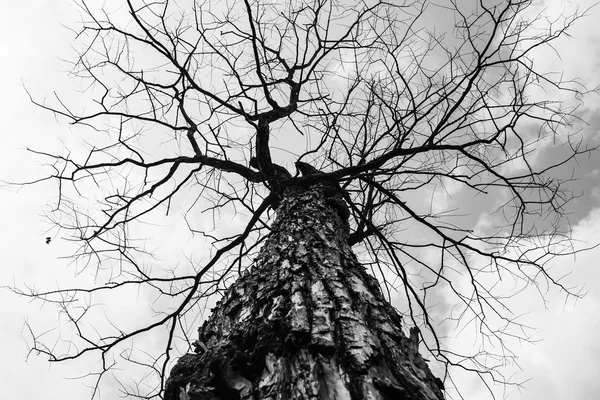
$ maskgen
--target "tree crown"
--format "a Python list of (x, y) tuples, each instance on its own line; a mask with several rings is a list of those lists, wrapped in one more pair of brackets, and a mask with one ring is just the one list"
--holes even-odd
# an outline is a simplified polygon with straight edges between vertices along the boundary
[[(506, 382), (494, 365), (514, 355), (491, 350), (513, 336), (527, 338), (526, 328), (504, 303), (505, 289), (550, 283), (573, 297), (580, 293), (564, 286), (550, 271), (548, 262), (558, 254), (572, 252), (565, 208), (573, 194), (559, 171), (589, 151), (571, 130), (580, 102), (560, 101), (589, 93), (584, 85), (541, 70), (534, 64), (535, 52), (556, 42), (585, 11), (563, 16), (549, 24), (529, 0), (468, 3), (450, 1), (448, 8), (425, 1), (356, 1), (351, 3), (332, 0), (266, 2), (247, 0), (221, 3), (163, 0), (150, 2), (128, 0), (126, 8), (94, 10), (82, 1), (82, 28), (76, 33), (79, 54), (70, 71), (87, 85), (85, 108), (56, 98), (52, 103), (32, 101), (75, 125), (91, 128), (93, 142), (85, 156), (39, 153), (51, 159), (56, 172), (50, 177), (60, 184), (54, 219), (82, 245), (75, 256), (81, 263), (112, 268), (104, 283), (92, 288), (66, 289), (28, 294), (68, 307), (71, 298), (108, 289), (118, 291), (139, 285), (165, 298), (159, 319), (126, 332), (114, 327), (95, 334), (84, 333), (78, 314), (66, 315), (79, 334), (82, 348), (61, 355), (37, 342), (36, 349), (58, 360), (73, 359), (96, 349), (104, 356), (145, 332), (162, 329), (169, 339), (153, 359), (161, 361), (161, 368), (147, 361), (160, 380), (176, 350), (186, 350), (177, 337), (188, 338), (190, 329), (183, 321), (201, 306), (204, 298), (225, 288), (233, 275), (244, 270), (270, 230), (271, 215), (287, 185), (327, 185), (350, 228), (349, 241), (409, 322), (420, 327), (427, 347), (436, 359), (447, 365), (474, 371), (485, 379)], [(194, 238), (208, 240), (213, 249), (181, 274), (143, 264), (145, 249), (131, 232), (160, 213), (172, 214), (175, 204)], [(460, 353), (447, 348), (443, 335), (447, 325), (474, 323), (481, 341), (492, 345), (477, 354)], [(571, 147), (567, 157), (540, 163), (536, 147), (551, 138)], [(234, 214), (245, 225), (237, 232), (213, 229), (224, 215)], [(95, 208), (82, 210), (75, 199), (85, 190), (95, 203)], [(163, 389), (159, 388), (134, 394), (153, 398)], [(487, 227), (474, 227), (482, 215), (490, 221)], [(210, 212), (209, 221), (197, 219), (203, 212)]]

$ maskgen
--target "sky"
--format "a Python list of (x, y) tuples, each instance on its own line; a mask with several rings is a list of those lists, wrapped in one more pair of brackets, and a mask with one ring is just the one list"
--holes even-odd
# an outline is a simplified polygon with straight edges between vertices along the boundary
[[(79, 145), (76, 133), (63, 121), (58, 121), (50, 114), (33, 106), (23, 87), (27, 87), (40, 96), (52, 96), (53, 90), (73, 87), (66, 73), (67, 68), (61, 59), (72, 55), (70, 48), (73, 34), (63, 27), (78, 19), (74, 9), (66, 1), (23, 0), (0, 3), (0, 42), (4, 55), (0, 70), (0, 180), (26, 180), (38, 177), (46, 171), (42, 160), (26, 151), (27, 146), (50, 150)], [(534, 344), (520, 343), (515, 348), (522, 371), (518, 375), (523, 380), (532, 378), (521, 392), (509, 388), (505, 395), (511, 399), (537, 400), (600, 399), (600, 338), (600, 287), (600, 248), (556, 261), (557, 271), (571, 272), (566, 278), (567, 283), (584, 287), (588, 294), (577, 302), (566, 302), (551, 289), (544, 305), (534, 293), (526, 293), (519, 301), (528, 324), (538, 329), (534, 339), (544, 339)], [(19, 189), (0, 187), (0, 252), (2, 259), (0, 286), (25, 283), (41, 287), (57, 283), (67, 286), (85, 278), (75, 276), (78, 267), (64, 258), (72, 249), (56, 232), (43, 216), (55, 192), (55, 185), (49, 182)], [(40, 398), (84, 399), (91, 391), (81, 380), (71, 378), (84, 375), (89, 368), (89, 359), (65, 365), (49, 365), (43, 356), (27, 355), (28, 336), (23, 321), (39, 326), (59, 326), (53, 309), (32, 303), (3, 290), (0, 294), (0, 340), (4, 360), (0, 365), (0, 388), (5, 398), (21, 400)], [(556, 46), (562, 60), (549, 53), (540, 55), (535, 62), (550, 68), (560, 68), (591, 86), (600, 84), (597, 72), (600, 68), (600, 27), (600, 7), (572, 30), (572, 41)], [(582, 195), (570, 205), (574, 239), (590, 243), (600, 242), (600, 152), (581, 160), (576, 174), (580, 178), (575, 187)], [(587, 140), (596, 144), (600, 139), (600, 97), (589, 96), (581, 112), (588, 125), (580, 125)], [(483, 399), (487, 396), (473, 376), (459, 376), (459, 384), (466, 399)], [(177, 235), (164, 235), (163, 246), (182, 257), (186, 250), (178, 247)], [(551, 12), (557, 12), (570, 3), (558, 0), (547, 0), (543, 5)], [(122, 304), (125, 309), (140, 299), (123, 297)], [(102, 398), (115, 398), (114, 388), (107, 387)], [(469, 346), (458, 334), (454, 339), (458, 346)], [(593, 2), (592, 1), (571, 2), (584, 8)], [(46, 235), (54, 238), (50, 246), (45, 243)], [(555, 156), (550, 147), (546, 157)]]

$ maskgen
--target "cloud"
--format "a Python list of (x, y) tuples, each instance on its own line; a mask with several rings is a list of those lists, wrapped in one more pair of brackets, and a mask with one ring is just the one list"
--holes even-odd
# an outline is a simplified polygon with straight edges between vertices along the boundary
[[(528, 400), (545, 400), (600, 399), (600, 382), (597, 378), (600, 374), (600, 343), (597, 338), (600, 327), (600, 272), (597, 261), (600, 257), (600, 247), (569, 257), (556, 258), (553, 268), (556, 276), (568, 274), (562, 282), (568, 287), (583, 287), (587, 293), (583, 298), (576, 301), (572, 298), (565, 300), (565, 296), (553, 287), (542, 293), (544, 300), (534, 291), (528, 291), (508, 303), (515, 314), (523, 314), (521, 322), (536, 329), (532, 342), (517, 341), (504, 343), (517, 353), (519, 369), (515, 366), (504, 371), (510, 375), (516, 373), (513, 377), (514, 381), (521, 382), (527, 381), (523, 388), (496, 386), (496, 394), (502, 398)], [(600, 208), (596, 208), (573, 228), (573, 238), (580, 241), (579, 248), (600, 242)], [(481, 382), (468, 374), (458, 373), (457, 378), (458, 385), (467, 399), (486, 398), (486, 392)], [(468, 347), (470, 345), (462, 334), (454, 338), (454, 346)]]

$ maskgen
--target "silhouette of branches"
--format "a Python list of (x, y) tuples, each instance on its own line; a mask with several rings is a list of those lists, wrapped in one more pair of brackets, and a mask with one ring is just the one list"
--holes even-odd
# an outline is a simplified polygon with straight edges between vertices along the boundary
[[(33, 350), (59, 362), (97, 353), (102, 356), (95, 387), (121, 363), (147, 370), (136, 386), (120, 381), (122, 394), (140, 398), (160, 398), (169, 361), (192, 347), (191, 332), (210, 295), (223, 291), (246, 268), (269, 233), (270, 217), (286, 185), (335, 181), (350, 212), (350, 243), (409, 321), (421, 327), (420, 334), (432, 356), (446, 365), (479, 373), (484, 381), (509, 382), (500, 368), (515, 357), (504, 344), (509, 337), (530, 340), (529, 330), (506, 301), (529, 286), (555, 285), (569, 296), (581, 296), (578, 290), (565, 286), (549, 267), (554, 256), (574, 253), (566, 220), (568, 202), (574, 197), (559, 171), (590, 151), (573, 129), (581, 97), (589, 91), (583, 84), (539, 69), (534, 62), (536, 52), (551, 48), (587, 10), (548, 20), (529, 0), (481, 1), (468, 7), (452, 1), (446, 3), (324, 0), (268, 2), (262, 1), (211, 2), (159, 0), (151, 2), (127, 0), (126, 6), (95, 10), (85, 0), (79, 4), (83, 20), (74, 40), (79, 53), (70, 70), (84, 90), (79, 101), (56, 94), (53, 100), (41, 101), (32, 93), (32, 102), (81, 130), (89, 147), (86, 154), (55, 154), (32, 148), (55, 168), (48, 178), (58, 183), (56, 207), (51, 217), (80, 246), (73, 256), (77, 264), (93, 270), (96, 286), (48, 290), (13, 288), (17, 293), (57, 305), (77, 338), (66, 351), (43, 343), (42, 335), (32, 332)], [(160, 215), (181, 219), (194, 239), (208, 243), (202, 262), (191, 261), (185, 272), (149, 267), (143, 229)], [(153, 317), (126, 329), (115, 325), (100, 326), (88, 316), (106, 291), (115, 303), (132, 288), (154, 295)], [(446, 346), (442, 325), (451, 323), (458, 329), (473, 325), (485, 346), (476, 354), (463, 354)], [(561, 144), (565, 158), (542, 164), (537, 157), (545, 143), (554, 140)], [(476, 203), (487, 204), (489, 224), (480, 229), (471, 210)], [(290, 167), (300, 160), (309, 163), (322, 173), (302, 177)], [(160, 349), (147, 350), (142, 344), (150, 331), (162, 338)], [(429, 22), (435, 17), (451, 22), (447, 30), (435, 31)], [(237, 220), (242, 229), (234, 232), (223, 224), (224, 218)], [(460, 202), (450, 200), (460, 190)]]

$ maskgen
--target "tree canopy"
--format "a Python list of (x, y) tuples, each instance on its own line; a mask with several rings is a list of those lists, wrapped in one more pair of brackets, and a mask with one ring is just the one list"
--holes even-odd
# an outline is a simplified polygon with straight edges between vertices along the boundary
[[(51, 347), (34, 334), (33, 348), (58, 362), (97, 352), (101, 357), (96, 386), (117, 368), (146, 368), (138, 386), (122, 385), (124, 393), (151, 398), (160, 395), (171, 360), (190, 349), (197, 323), (210, 295), (221, 293), (249, 264), (269, 233), (279, 196), (289, 182), (327, 182), (340, 188), (350, 223), (350, 241), (363, 264), (378, 279), (385, 295), (398, 307), (408, 325), (418, 326), (429, 353), (451, 373), (453, 367), (475, 372), (486, 382), (509, 382), (502, 367), (515, 361), (506, 340), (531, 338), (528, 326), (510, 306), (510, 298), (529, 287), (556, 286), (568, 296), (581, 296), (578, 290), (565, 286), (550, 268), (554, 256), (574, 253), (567, 217), (569, 201), (574, 197), (566, 170), (589, 151), (574, 128), (583, 96), (593, 89), (535, 64), (537, 52), (549, 50), (587, 10), (577, 10), (551, 19), (530, 0), (428, 2), (424, 1), (257, 1), (129, 0), (124, 4), (107, 2), (101, 10), (81, 1), (81, 26), (74, 29), (77, 55), (70, 63), (70, 72), (83, 89), (76, 101), (68, 101), (59, 93), (44, 102), (31, 90), (32, 101), (75, 127), (88, 144), (88, 154), (53, 154), (38, 148), (30, 149), (49, 160), (58, 189), (56, 206), (50, 217), (79, 247), (73, 259), (97, 278), (95, 286), (19, 292), (57, 305), (76, 336), (72, 347)], [(161, 247), (145, 235), (150, 225), (166, 223), (165, 216), (186, 226), (190, 235), (175, 238), (197, 248), (185, 266), (161, 265), (149, 247)], [(97, 323), (95, 312), (106, 301), (117, 302), (133, 290), (143, 292), (155, 316), (122, 326)], [(464, 353), (447, 346), (446, 334), (470, 327), (478, 350)], [(561, 146), (563, 157), (543, 157), (544, 149)], [(145, 334), (156, 333), (161, 345), (144, 346)]]

